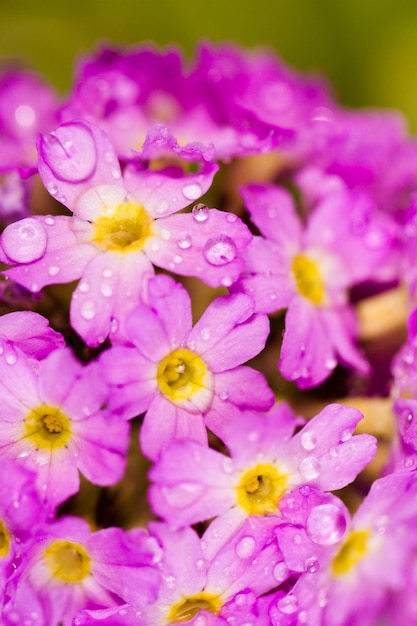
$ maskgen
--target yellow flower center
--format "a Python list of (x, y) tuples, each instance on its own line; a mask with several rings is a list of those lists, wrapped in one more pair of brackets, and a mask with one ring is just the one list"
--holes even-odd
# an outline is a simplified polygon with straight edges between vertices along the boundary
[(200, 356), (187, 349), (179, 349), (172, 352), (160, 362), (157, 371), (157, 379), (160, 390), (167, 398), (173, 402), (180, 402), (186, 400), (199, 391), (211, 386), (212, 378), (212, 374)]
[(67, 444), (71, 437), (71, 424), (70, 420), (59, 408), (48, 405), (41, 405), (30, 412), (25, 421), (25, 426), (24, 437), (32, 441), (36, 448), (53, 449), (62, 447)]
[(139, 202), (128, 200), (111, 209), (107, 209), (106, 214), (99, 217), (94, 223), (93, 236), (92, 241), (97, 243), (101, 247), (106, 250), (121, 252), (128, 252), (142, 248), (146, 240), (152, 233), (153, 218), (149, 215)]
[(366, 530), (354, 531), (349, 534), (339, 551), (332, 561), (332, 571), (335, 576), (346, 574), (362, 559), (366, 552), (370, 532)]
[(91, 560), (85, 548), (81, 544), (63, 539), (59, 539), (49, 545), (46, 549), (44, 555), (45, 562), (51, 571), (53, 577), (66, 583), (79, 583), (91, 573)]
[(222, 604), (219, 597), (205, 592), (202, 592), (191, 597), (183, 599), (171, 607), (168, 618), (168, 623), (185, 622), (191, 619), (201, 610), (206, 610), (217, 615), (221, 611)]
[(318, 305), (322, 303), (324, 299), (325, 291), (324, 282), (317, 263), (307, 256), (300, 254), (294, 257), (292, 265), (292, 270), (297, 290), (302, 296), (309, 300), (314, 304)]
[(4, 523), (0, 519), (0, 558), (5, 557), (9, 554), (11, 538), (9, 533)]
[(250, 515), (263, 515), (277, 511), (277, 505), (284, 492), (287, 482), (287, 476), (279, 473), (278, 469), (275, 466), (267, 464), (259, 464), (242, 475), (237, 490), (237, 503)]

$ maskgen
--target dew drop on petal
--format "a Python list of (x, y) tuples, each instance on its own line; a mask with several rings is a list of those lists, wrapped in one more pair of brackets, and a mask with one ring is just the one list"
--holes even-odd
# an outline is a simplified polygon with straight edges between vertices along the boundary
[(110, 297), (113, 295), (113, 291), (112, 287), (108, 284), (107, 283), (103, 283), (101, 286), (100, 290), (103, 296), (106, 297)]
[(347, 521), (343, 510), (334, 504), (323, 504), (313, 508), (308, 516), (306, 524), (306, 530), (311, 540), (315, 543), (322, 545), (332, 545), (340, 541), (344, 535), (347, 527)]
[(95, 317), (96, 313), (96, 307), (93, 301), (85, 301), (81, 306), (81, 315), (84, 319), (88, 321), (93, 319)]
[(312, 574), (316, 573), (319, 569), (319, 563), (317, 559), (313, 557), (308, 559), (307, 559), (304, 565), (304, 569), (306, 573)]
[(182, 191), (185, 198), (189, 200), (195, 200), (201, 196), (203, 192), (200, 184), (196, 182), (192, 182), (194, 183), (187, 183), (187, 184), (183, 186)]
[(303, 477), (307, 480), (314, 480), (319, 476), (321, 467), (319, 462), (316, 458), (312, 457), (306, 457), (300, 462), (299, 466), (299, 470)]
[(112, 269), (110, 268), (104, 268), (103, 273), (103, 277), (108, 278), (112, 277), (113, 273)]
[(248, 536), (242, 538), (237, 544), (235, 548), (236, 555), (240, 558), (249, 558), (253, 553), (255, 549), (256, 545), (255, 541), (252, 537)]
[(227, 400), (229, 396), (227, 392), (225, 391), (220, 391), (219, 394), (220, 399), (224, 401), (226, 401)]
[(82, 293), (86, 293), (89, 291), (90, 287), (89, 283), (86, 281), (81, 281), (79, 285), (79, 289)]
[(219, 235), (214, 237), (209, 238), (203, 249), (203, 253), (206, 260), (209, 264), (216, 266), (222, 266), (231, 263), (236, 257), (237, 252), (236, 247), (233, 241), (229, 236)]
[(52, 196), (54, 196), (57, 194), (58, 190), (58, 188), (56, 184), (52, 182), (47, 184), (47, 189)]
[(230, 276), (226, 276), (221, 279), (221, 284), (226, 287), (230, 287), (233, 283), (234, 282), (233, 280)]
[(14, 365), (17, 361), (17, 357), (15, 353), (13, 352), (9, 352), (5, 357), (6, 363), (9, 365)]
[(157, 214), (163, 214), (169, 207), (168, 202), (164, 201), (162, 201), (156, 206), (155, 210)]
[(222, 467), (223, 471), (227, 474), (231, 474), (232, 473), (234, 469), (234, 465), (232, 459), (228, 457), (225, 457), (222, 461)]
[(195, 205), (192, 210), (192, 215), (195, 221), (200, 222), (198, 223), (204, 222), (208, 219), (209, 215), (209, 208), (205, 205), (200, 203), (200, 204)]
[(174, 255), (173, 259), (174, 263), (179, 264), (183, 262), (183, 257), (181, 255), (177, 254), (178, 255)]
[(180, 249), (185, 250), (190, 248), (192, 244), (192, 240), (190, 235), (186, 234), (182, 235), (177, 241), (177, 244)]
[(49, 216), (45, 217), (45, 224), (49, 226), (51, 226), (55, 224), (55, 220), (52, 216)]
[(226, 218), (226, 219), (229, 223), (233, 223), (237, 221), (237, 215), (236, 215), (232, 213), (227, 213)]
[(197, 571), (201, 572), (202, 571), (205, 569), (206, 565), (205, 566), (205, 561), (202, 559), (198, 559), (195, 564)]
[(57, 265), (53, 265), (48, 268), (48, 273), (50, 276), (54, 276), (58, 274), (60, 271), (60, 267)]
[(296, 597), (292, 595), (288, 595), (278, 600), (277, 606), (280, 612), (284, 614), (291, 614), (295, 613), (298, 609), (298, 602)]
[(302, 432), (300, 440), (301, 446), (307, 451), (314, 450), (317, 444), (317, 439), (311, 432), (307, 431), (306, 432)]
[(342, 431), (340, 435), (340, 440), (341, 442), (345, 442), (351, 439), (352, 435), (352, 432), (348, 429), (346, 429)]
[(210, 338), (211, 334), (210, 329), (208, 328), (203, 328), (200, 334), (203, 340), (207, 340)]
[(285, 563), (283, 562), (279, 562), (273, 569), (273, 575), (276, 580), (280, 583), (287, 579), (289, 575), (289, 571)]
[(42, 223), (34, 218), (26, 218), (8, 225), (1, 236), (2, 246), (7, 256), (13, 261), (17, 263), (30, 263), (37, 260), (43, 256), (46, 250), (48, 240), (46, 231)]

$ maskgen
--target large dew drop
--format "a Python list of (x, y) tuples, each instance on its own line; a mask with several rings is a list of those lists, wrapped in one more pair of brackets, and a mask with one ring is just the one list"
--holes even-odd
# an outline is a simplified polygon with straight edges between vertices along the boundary
[(208, 263), (215, 266), (222, 266), (231, 263), (236, 257), (237, 252), (235, 244), (230, 237), (222, 235), (209, 238), (205, 245), (203, 251), (204, 256)]
[(34, 218), (26, 218), (17, 222), (10, 224), (4, 231), (1, 239), (3, 250), (11, 261), (18, 263), (30, 263), (39, 259), (44, 255), (47, 245), (47, 236), (46, 231), (42, 223)]
[(331, 504), (323, 504), (313, 508), (308, 517), (306, 525), (306, 531), (313, 542), (322, 545), (331, 545), (340, 541), (346, 532), (347, 525), (347, 521), (343, 512), (338, 506)]

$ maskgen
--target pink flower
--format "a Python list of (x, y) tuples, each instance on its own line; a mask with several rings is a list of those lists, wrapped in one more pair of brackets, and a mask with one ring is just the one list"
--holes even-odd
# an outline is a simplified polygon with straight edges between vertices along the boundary
[[(49, 192), (74, 212), (72, 216), (32, 217), (10, 225), (0, 237), (5, 263), (17, 265), (7, 271), (7, 275), (34, 292), (49, 284), (70, 282), (82, 277), (72, 297), (70, 314), (72, 326), (90, 346), (98, 346), (108, 335), (115, 336), (123, 319), (137, 302), (143, 277), (154, 274), (153, 264), (178, 274), (198, 276), (212, 286), (230, 286), (238, 277), (243, 266), (242, 252), (252, 238), (250, 232), (236, 216), (198, 205), (192, 214), (171, 215), (198, 198), (209, 188), (217, 168), (216, 164), (205, 161), (197, 148), (185, 152), (188, 159), (198, 161), (203, 165), (199, 173), (185, 175), (180, 167), (168, 167), (158, 171), (144, 169), (143, 164), (133, 164), (124, 171), (123, 178), (117, 156), (107, 136), (98, 128), (83, 122), (72, 122), (41, 138), (39, 145), (39, 172)], [(168, 133), (160, 135), (163, 148), (173, 150)], [(159, 142), (156, 148), (149, 147), (150, 155), (162, 148)]]
[(262, 410), (271, 407), (273, 396), (263, 376), (258, 372), (241, 364), (252, 358), (263, 349), (269, 330), (269, 322), (265, 315), (254, 315), (254, 304), (251, 298), (243, 294), (219, 297), (210, 305), (196, 324), (192, 326), (190, 298), (185, 289), (169, 277), (160, 275), (148, 280), (146, 300), (141, 302), (128, 317), (124, 326), (125, 337), (133, 346), (114, 347), (101, 355), (106, 377), (116, 390), (110, 399), (110, 407), (129, 419), (146, 411), (140, 437), (144, 453), (154, 460), (172, 438), (189, 438), (203, 442), (207, 441), (205, 425), (221, 437), (224, 424), (241, 408), (250, 407)]
[(285, 331), (280, 357), (279, 368), (284, 377), (294, 381), (302, 388), (312, 387), (324, 381), (337, 365), (338, 360), (365, 376), (369, 371), (369, 366), (355, 343), (356, 323), (353, 309), (349, 305), (349, 288), (374, 276), (389, 262), (393, 236), (390, 219), (376, 215), (374, 208), (365, 197), (354, 197), (341, 189), (323, 197), (310, 216), (305, 229), (297, 215), (292, 197), (284, 189), (266, 185), (251, 185), (243, 190), (243, 195), (254, 222), (265, 238), (256, 236), (245, 252), (247, 264), (240, 280), (233, 287), (233, 291), (242, 290), (255, 298), (257, 311), (269, 313), (286, 308)]
[(143, 529), (126, 532), (118, 528), (108, 528), (92, 533), (84, 520), (74, 517), (65, 517), (39, 531), (33, 541), (27, 544), (20, 564), (11, 581), (8, 599), (3, 614), (7, 624), (23, 623), (27, 620), (37, 619), (36, 624), (71, 626), (76, 612), (83, 608), (106, 608), (112, 606), (120, 606), (123, 601), (134, 604), (138, 608), (154, 600), (158, 591), (160, 576), (152, 565), (158, 550), (156, 543)]
[(101, 485), (110, 485), (120, 479), (124, 471), (129, 429), (127, 424), (117, 419), (102, 408), (108, 397), (108, 387), (103, 381), (101, 370), (97, 362), (84, 366), (76, 361), (69, 349), (55, 350), (40, 363), (28, 358), (16, 348), (5, 346), (0, 358), (0, 460), (13, 459), (36, 473), (36, 486), (50, 510), (78, 491), (79, 485), (78, 469), (89, 481)]
[(279, 404), (266, 415), (247, 412), (227, 422), (223, 429), (223, 439), (231, 457), (192, 441), (174, 442), (165, 450), (150, 472), (151, 487), (149, 497), (154, 511), (164, 519), (178, 526), (192, 524), (217, 517), (206, 532), (209, 537), (216, 532), (224, 536), (240, 525), (249, 515), (280, 516), (280, 499), (289, 491), (300, 485), (310, 485), (322, 491), (339, 489), (349, 484), (373, 457), (376, 451), (376, 440), (368, 434), (352, 436), (357, 423), (363, 417), (358, 410), (341, 405), (330, 405), (312, 419), (299, 432), (293, 433), (299, 422), (286, 404)]

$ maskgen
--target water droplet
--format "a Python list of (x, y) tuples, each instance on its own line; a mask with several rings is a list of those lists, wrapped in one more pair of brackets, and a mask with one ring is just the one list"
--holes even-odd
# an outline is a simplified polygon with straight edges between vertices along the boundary
[(332, 545), (340, 541), (346, 532), (347, 522), (345, 515), (342, 509), (335, 505), (331, 504), (324, 504), (314, 507), (311, 511), (307, 519), (306, 528), (307, 533), (313, 542), (322, 545)]
[(161, 233), (161, 238), (165, 241), (169, 241), (171, 237), (171, 234), (169, 230), (165, 228), (163, 230), (162, 228), (160, 235)]
[(46, 250), (48, 238), (46, 231), (42, 223), (34, 218), (24, 218), (7, 226), (2, 235), (1, 240), (4, 251), (11, 260), (17, 263), (30, 263), (37, 260), (43, 256)]
[(220, 399), (224, 401), (226, 401), (227, 400), (229, 396), (227, 392), (225, 391), (220, 391), (219, 394)]
[(56, 184), (52, 182), (47, 184), (47, 189), (52, 196), (55, 196), (57, 193), (58, 192), (58, 188)]
[(231, 474), (234, 470), (234, 465), (232, 459), (228, 457), (227, 457), (222, 460), (222, 467), (223, 471), (227, 474)]
[(200, 334), (203, 340), (207, 340), (210, 338), (211, 334), (210, 330), (209, 328), (205, 328), (203, 329), (202, 329)]
[(299, 466), (299, 470), (303, 477), (307, 480), (314, 480), (319, 476), (321, 467), (319, 462), (317, 458), (311, 457), (306, 457), (300, 462)]
[(230, 287), (233, 283), (234, 282), (233, 280), (230, 276), (226, 276), (221, 279), (221, 284), (226, 287)]
[(350, 430), (346, 429), (342, 431), (340, 435), (340, 440), (341, 442), (345, 442), (352, 438), (352, 433)]
[(110, 297), (113, 295), (113, 291), (112, 287), (108, 283), (104, 283), (103, 285), (102, 283), (100, 290), (103, 296), (106, 297)]
[(158, 251), (159, 249), (159, 244), (155, 241), (151, 243), (151, 247), (150, 245), (152, 251)]
[(84, 319), (88, 321), (93, 319), (95, 317), (96, 313), (96, 307), (93, 301), (85, 301), (81, 306), (81, 315)]
[(289, 571), (285, 563), (283, 562), (279, 562), (273, 569), (273, 575), (276, 580), (280, 583), (287, 579), (289, 575)]
[(53, 265), (48, 268), (48, 273), (50, 276), (54, 276), (58, 274), (60, 271), (60, 267), (56, 265)]
[(112, 277), (113, 273), (112, 269), (110, 268), (104, 268), (103, 272), (103, 276), (104, 278), (108, 278)]
[(204, 570), (206, 566), (205, 561), (202, 559), (198, 559), (195, 564), (197, 570), (200, 572)]
[(179, 264), (183, 262), (183, 257), (180, 255), (178, 254), (173, 257), (173, 259), (174, 263)]
[(279, 600), (277, 604), (278, 609), (281, 613), (288, 614), (292, 614), (296, 612), (298, 608), (298, 602), (296, 597), (292, 595), (287, 595)]
[(307, 559), (304, 565), (304, 569), (306, 573), (313, 574), (314, 574), (318, 571), (320, 566), (318, 561), (316, 558), (312, 557), (312, 558)]
[(300, 440), (301, 445), (306, 451), (310, 451), (316, 448), (317, 442), (315, 435), (308, 431), (304, 432), (302, 432)]
[(124, 616), (128, 614), (128, 610), (126, 609), (119, 609), (118, 613), (120, 616)]
[(198, 223), (204, 222), (208, 219), (209, 215), (209, 208), (205, 205), (200, 203), (200, 204), (195, 205), (192, 210), (192, 214), (195, 221), (200, 222)]
[(174, 589), (176, 586), (176, 578), (173, 576), (165, 576), (164, 579), (164, 581), (168, 589)]
[(270, 294), (269, 292), (269, 299), (273, 301), (277, 299), (277, 294), (275, 292), (271, 292)]
[(201, 196), (203, 192), (200, 184), (196, 182), (192, 182), (194, 183), (189, 183), (183, 186), (182, 191), (185, 198), (189, 200), (195, 200)]
[(117, 331), (119, 327), (119, 323), (117, 319), (114, 317), (112, 317), (110, 321), (110, 334), (115, 334)]
[(16, 364), (17, 360), (17, 357), (15, 353), (13, 352), (9, 352), (5, 357), (6, 362), (8, 365), (12, 365)]
[(293, 538), (293, 543), (297, 545), (301, 544), (302, 539), (300, 535), (299, 534), (295, 534)]
[(112, 163), (114, 159), (113, 154), (111, 151), (105, 151), (104, 154), (104, 160), (108, 163)]
[(86, 293), (89, 291), (90, 287), (89, 283), (86, 281), (81, 281), (79, 284), (79, 289), (82, 293)]
[(180, 249), (184, 250), (190, 248), (192, 244), (192, 240), (190, 235), (186, 234), (184, 234), (181, 238), (177, 240), (177, 244)]
[(55, 224), (55, 220), (52, 216), (49, 216), (45, 217), (45, 224), (49, 226), (51, 226)]
[(235, 244), (230, 237), (222, 235), (217, 235), (217, 236), (209, 238), (203, 249), (204, 256), (208, 263), (215, 266), (222, 266), (231, 263), (236, 257), (237, 252)]
[(268, 217), (272, 219), (274, 219), (277, 215), (277, 211), (274, 209), (269, 209), (268, 212)]
[(115, 168), (112, 170), (112, 174), (113, 178), (117, 180), (121, 178), (121, 173), (119, 169)]
[(226, 215), (226, 219), (229, 223), (233, 223), (237, 221), (237, 215), (236, 215), (232, 213), (227, 213)]
[(157, 214), (161, 214), (165, 212), (169, 207), (169, 206), (168, 202), (164, 201), (162, 201), (156, 206), (155, 210)]
[(236, 555), (240, 558), (247, 558), (253, 555), (256, 545), (255, 541), (252, 537), (248, 536), (242, 538), (237, 544), (235, 548)]

